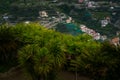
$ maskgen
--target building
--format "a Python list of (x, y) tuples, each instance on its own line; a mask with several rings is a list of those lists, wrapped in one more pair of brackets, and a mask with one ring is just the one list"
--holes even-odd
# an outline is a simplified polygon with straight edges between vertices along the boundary
[(103, 40), (103, 41), (107, 39), (107, 37), (108, 36), (105, 35), (101, 36), (101, 40)]
[(108, 23), (108, 20), (104, 19), (106, 20), (101, 20), (101, 26), (104, 27), (107, 25), (108, 25), (109, 21)]
[(85, 1), (83, 0), (78, 0), (78, 3), (83, 3)]
[(87, 7), (90, 8), (95, 8), (96, 7), (96, 3), (94, 1), (90, 1), (87, 3)]
[(71, 23), (72, 22), (72, 18), (70, 16), (66, 21), (66, 23)]
[(39, 11), (40, 18), (41, 17), (48, 17), (48, 15), (46, 11)]
[(116, 46), (120, 44), (120, 41), (119, 37), (116, 37), (111, 40), (112, 44), (114, 44)]
[(98, 40), (101, 38), (101, 37), (100, 33), (98, 33), (92, 29), (88, 28), (84, 25), (80, 25), (80, 27), (81, 31), (82, 31), (93, 37), (93, 39)]

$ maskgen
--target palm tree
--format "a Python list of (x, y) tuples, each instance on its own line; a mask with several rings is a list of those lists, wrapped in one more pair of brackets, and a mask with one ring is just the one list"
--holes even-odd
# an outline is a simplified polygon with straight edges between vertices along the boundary
[[(49, 48), (50, 54), (54, 56), (53, 61), (54, 59), (54, 67), (57, 68), (61, 67), (65, 60), (65, 54), (63, 53), (61, 44), (60, 40), (53, 39), (53, 43), (52, 40), (50, 41)], [(53, 44), (54, 44), (54, 45), (53, 46)]]
[(32, 77), (33, 80), (40, 80), (45, 79), (47, 75), (50, 71), (52, 68), (52, 60), (51, 58), (52, 56), (48, 54), (48, 51), (46, 47), (45, 49), (44, 43), (45, 45), (44, 40), (45, 42), (44, 37), (44, 31), (45, 33), (47, 29), (44, 29), (36, 23), (37, 24), (32, 25), (34, 24), (21, 24), (15, 25), (17, 26), (13, 28), (16, 28), (13, 30), (15, 30), (19, 40), (22, 44), (21, 47), (22, 47), (18, 52), (18, 59), (20, 63)]
[(51, 34), (48, 35), (51, 35), (51, 39), (50, 37), (49, 40), (46, 45), (47, 49), (48, 47), (49, 53), (49, 54), (53, 56), (53, 67), (52, 65), (53, 69), (50, 74), (51, 75), (55, 78), (52, 78), (52, 80), (54, 80), (57, 75), (58, 72), (60, 71), (64, 64), (66, 59), (65, 57), (64, 48), (64, 44), (63, 46), (64, 42), (62, 40), (63, 37), (62, 34), (60, 35), (61, 34), (53, 31)]
[(0, 26), (0, 62), (5, 64), (8, 63), (10, 63), (8, 62), (14, 60), (15, 62), (14, 58), (15, 59), (17, 55), (16, 52), (17, 54), (18, 45), (18, 41), (16, 39), (13, 28), (5, 24), (5, 25)]
[[(20, 64), (26, 68), (26, 69), (31, 75), (33, 79), (34, 80), (42, 80), (47, 79), (48, 76), (53, 72), (53, 73), (58, 71), (61, 67), (65, 60), (65, 58), (62, 45), (62, 40), (61, 40), (62, 38), (59, 33), (56, 32), (51, 30), (43, 29), (39, 26), (39, 27), (34, 25), (34, 27), (31, 25), (22, 25), (24, 26), (19, 26), (19, 28), (23, 31), (21, 32), (20, 30), (22, 37), (20, 39), (26, 44), (25, 47), (22, 48), (19, 52), (19, 58)], [(23, 27), (24, 29), (24, 30), (22, 29)]]
[(94, 69), (90, 66), (88, 65), (95, 65), (89, 62), (93, 61), (94, 62), (96, 55), (99, 51), (100, 49), (100, 44), (92, 40), (91, 39), (89, 36), (83, 35), (79, 35), (81, 36), (77, 36), (74, 38), (73, 45), (69, 47), (71, 47), (70, 51), (71, 50), (73, 53), (74, 51), (74, 58), (71, 58), (70, 63), (70, 67), (68, 67), (69, 69), (75, 72), (75, 80), (77, 80), (77, 76), (78, 72), (86, 72), (87, 69)]
[(22, 48), (19, 52), (19, 61), (20, 63), (27, 71), (32, 77), (33, 80), (45, 80), (47, 76), (47, 75), (52, 69), (52, 65), (53, 61), (52, 58), (53, 56), (49, 54), (48, 55), (48, 51), (47, 48), (43, 47), (44, 48), (40, 48), (39, 45), (35, 44), (31, 45), (28, 45)]

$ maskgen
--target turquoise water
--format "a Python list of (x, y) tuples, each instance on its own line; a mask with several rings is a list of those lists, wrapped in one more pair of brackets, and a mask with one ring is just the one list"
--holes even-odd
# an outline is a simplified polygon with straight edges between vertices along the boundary
[(67, 29), (68, 29), (68, 33), (72, 34), (73, 35), (83, 34), (83, 33), (80, 29), (79, 27), (72, 23), (66, 23), (64, 24)]
[(62, 33), (65, 33), (75, 35), (83, 34), (83, 33), (80, 29), (79, 27), (72, 23), (61, 23), (56, 26), (56, 30)]

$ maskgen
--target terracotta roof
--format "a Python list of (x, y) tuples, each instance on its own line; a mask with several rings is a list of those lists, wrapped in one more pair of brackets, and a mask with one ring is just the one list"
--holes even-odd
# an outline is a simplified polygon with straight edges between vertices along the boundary
[(113, 38), (112, 41), (114, 43), (119, 43), (120, 40), (119, 37), (115, 37), (117, 38)]

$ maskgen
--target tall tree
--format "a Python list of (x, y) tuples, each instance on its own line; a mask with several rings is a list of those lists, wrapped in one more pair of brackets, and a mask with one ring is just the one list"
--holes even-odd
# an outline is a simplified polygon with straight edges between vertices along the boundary
[(0, 63), (6, 64), (10, 62), (8, 61), (13, 61), (11, 60), (16, 61), (14, 59), (16, 58), (17, 54), (16, 55), (18, 46), (18, 41), (16, 37), (15, 38), (14, 29), (6, 24), (1, 26), (0, 27)]
[(47, 76), (47, 75), (52, 69), (52, 65), (53, 61), (52, 59), (52, 55), (48, 54), (48, 51), (45, 47), (41, 48), (40, 49), (39, 45), (35, 44), (31, 45), (28, 45), (23, 48), (19, 51), (19, 60), (21, 64), (27, 71), (32, 77), (33, 80), (45, 80)]
[(35, 26), (34, 24), (34, 26), (31, 24), (27, 24), (29, 25), (18, 25), (18, 29), (19, 28), (17, 32), (21, 34), (19, 34), (20, 36), (20, 41), (22, 41), (25, 45), (25, 47), (21, 48), (21, 50), (19, 52), (19, 58), (18, 56), (21, 65), (25, 67), (26, 69), (31, 75), (33, 79), (34, 80), (43, 80), (47, 79), (48, 75), (53, 72), (57, 72), (61, 67), (64, 63), (65, 59), (64, 53), (62, 47), (62, 40), (61, 40), (62, 38), (60, 34), (61, 33), (58, 33), (54, 31), (43, 28), (41, 28), (41, 27), (37, 25)]

